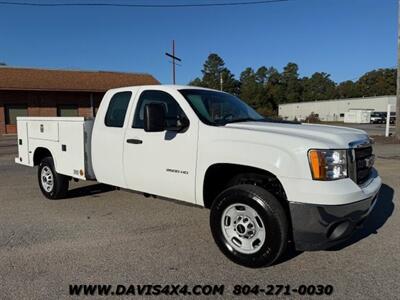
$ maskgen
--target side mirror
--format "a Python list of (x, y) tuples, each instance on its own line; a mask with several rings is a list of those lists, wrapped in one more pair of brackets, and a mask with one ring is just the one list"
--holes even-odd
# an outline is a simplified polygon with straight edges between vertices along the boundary
[(180, 126), (179, 131), (184, 131), (189, 127), (190, 123), (189, 119), (185, 116), (186, 117), (180, 118), (179, 122), (180, 120)]
[(189, 119), (186, 118), (188, 117), (176, 117), (178, 118), (173, 118), (169, 119), (175, 124), (171, 126), (168, 126), (168, 117), (167, 120), (167, 125), (166, 129), (167, 131), (171, 131), (179, 133), (183, 132), (188, 128), (190, 124)]
[(144, 110), (144, 130), (147, 132), (160, 132), (165, 131), (166, 128), (165, 123), (165, 108), (164, 104), (160, 103), (150, 103), (145, 105)]

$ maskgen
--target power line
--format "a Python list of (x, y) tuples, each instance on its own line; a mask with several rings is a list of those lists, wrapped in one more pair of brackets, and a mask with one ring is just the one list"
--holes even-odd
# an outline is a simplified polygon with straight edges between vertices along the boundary
[(93, 7), (115, 7), (138, 8), (179, 8), (202, 7), (211, 7), (234, 6), (257, 5), (269, 4), (281, 2), (288, 2), (294, 0), (265, 0), (263, 1), (252, 1), (232, 2), (210, 3), (184, 4), (140, 4), (118, 3), (90, 3), (86, 2), (78, 3), (48, 3), (26, 2), (0, 1), (0, 5), (17, 6), (23, 6), (46, 7), (80, 7), (84, 6)]

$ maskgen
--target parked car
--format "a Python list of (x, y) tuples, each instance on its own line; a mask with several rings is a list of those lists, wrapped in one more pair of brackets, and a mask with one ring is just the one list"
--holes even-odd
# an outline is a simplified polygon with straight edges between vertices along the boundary
[(391, 112), (390, 117), (390, 124), (395, 124), (396, 122), (396, 113), (395, 112)]
[(382, 124), (386, 123), (386, 114), (383, 112), (371, 112), (370, 121), (370, 123), (375, 124)]
[[(227, 257), (236, 263), (250, 267), (268, 266), (274, 263), (284, 252), (290, 239), (298, 250), (315, 250), (328, 248), (345, 240), (364, 222), (376, 203), (382, 180), (373, 166), (374, 160), (372, 141), (364, 131), (350, 128), (269, 120), (261, 116), (241, 100), (227, 93), (196, 87), (160, 85), (118, 88), (110, 90), (105, 94), (94, 120), (81, 117), (21, 117), (17, 118), (18, 132), (18, 156), (15, 163), (38, 168), (38, 184), (43, 195), (51, 200), (68, 196), (69, 180), (92, 180), (123, 188), (180, 200), (211, 209), (210, 218), (211, 231), (217, 245)], [(195, 233), (188, 237), (194, 244), (199, 242)]]

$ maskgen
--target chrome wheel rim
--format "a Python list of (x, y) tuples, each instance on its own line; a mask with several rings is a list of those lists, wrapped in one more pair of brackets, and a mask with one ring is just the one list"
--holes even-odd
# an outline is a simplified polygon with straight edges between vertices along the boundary
[(48, 166), (44, 166), (41, 171), (41, 182), (43, 189), (47, 192), (51, 192), (54, 186), (54, 181), (53, 174), (51, 170)]
[(245, 204), (241, 204), (237, 203), (229, 206), (224, 211), (222, 215), (221, 224), (222, 232), (230, 247), (241, 253), (248, 254), (252, 254), (260, 250), (266, 239), (266, 230), (263, 221), (257, 212), (251, 207)]

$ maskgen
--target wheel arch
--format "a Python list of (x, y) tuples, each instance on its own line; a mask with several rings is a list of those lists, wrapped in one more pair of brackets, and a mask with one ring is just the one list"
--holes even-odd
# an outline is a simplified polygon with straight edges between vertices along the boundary
[(39, 165), (42, 160), (46, 157), (52, 157), (54, 162), (55, 167), (56, 165), (55, 158), (54, 156), (48, 148), (44, 147), (38, 147), (34, 150), (33, 155), (33, 165), (35, 166)]
[(252, 175), (255, 181), (250, 184), (258, 185), (258, 181), (260, 185), (277, 197), (279, 201), (286, 202), (285, 207), (287, 204), (287, 199), (284, 187), (278, 177), (270, 171), (263, 169), (247, 165), (228, 163), (215, 163), (208, 167), (205, 173), (203, 183), (203, 204), (206, 208), (210, 208), (216, 196), (223, 190), (228, 187), (230, 181), (237, 176), (247, 174), (250, 178)]

